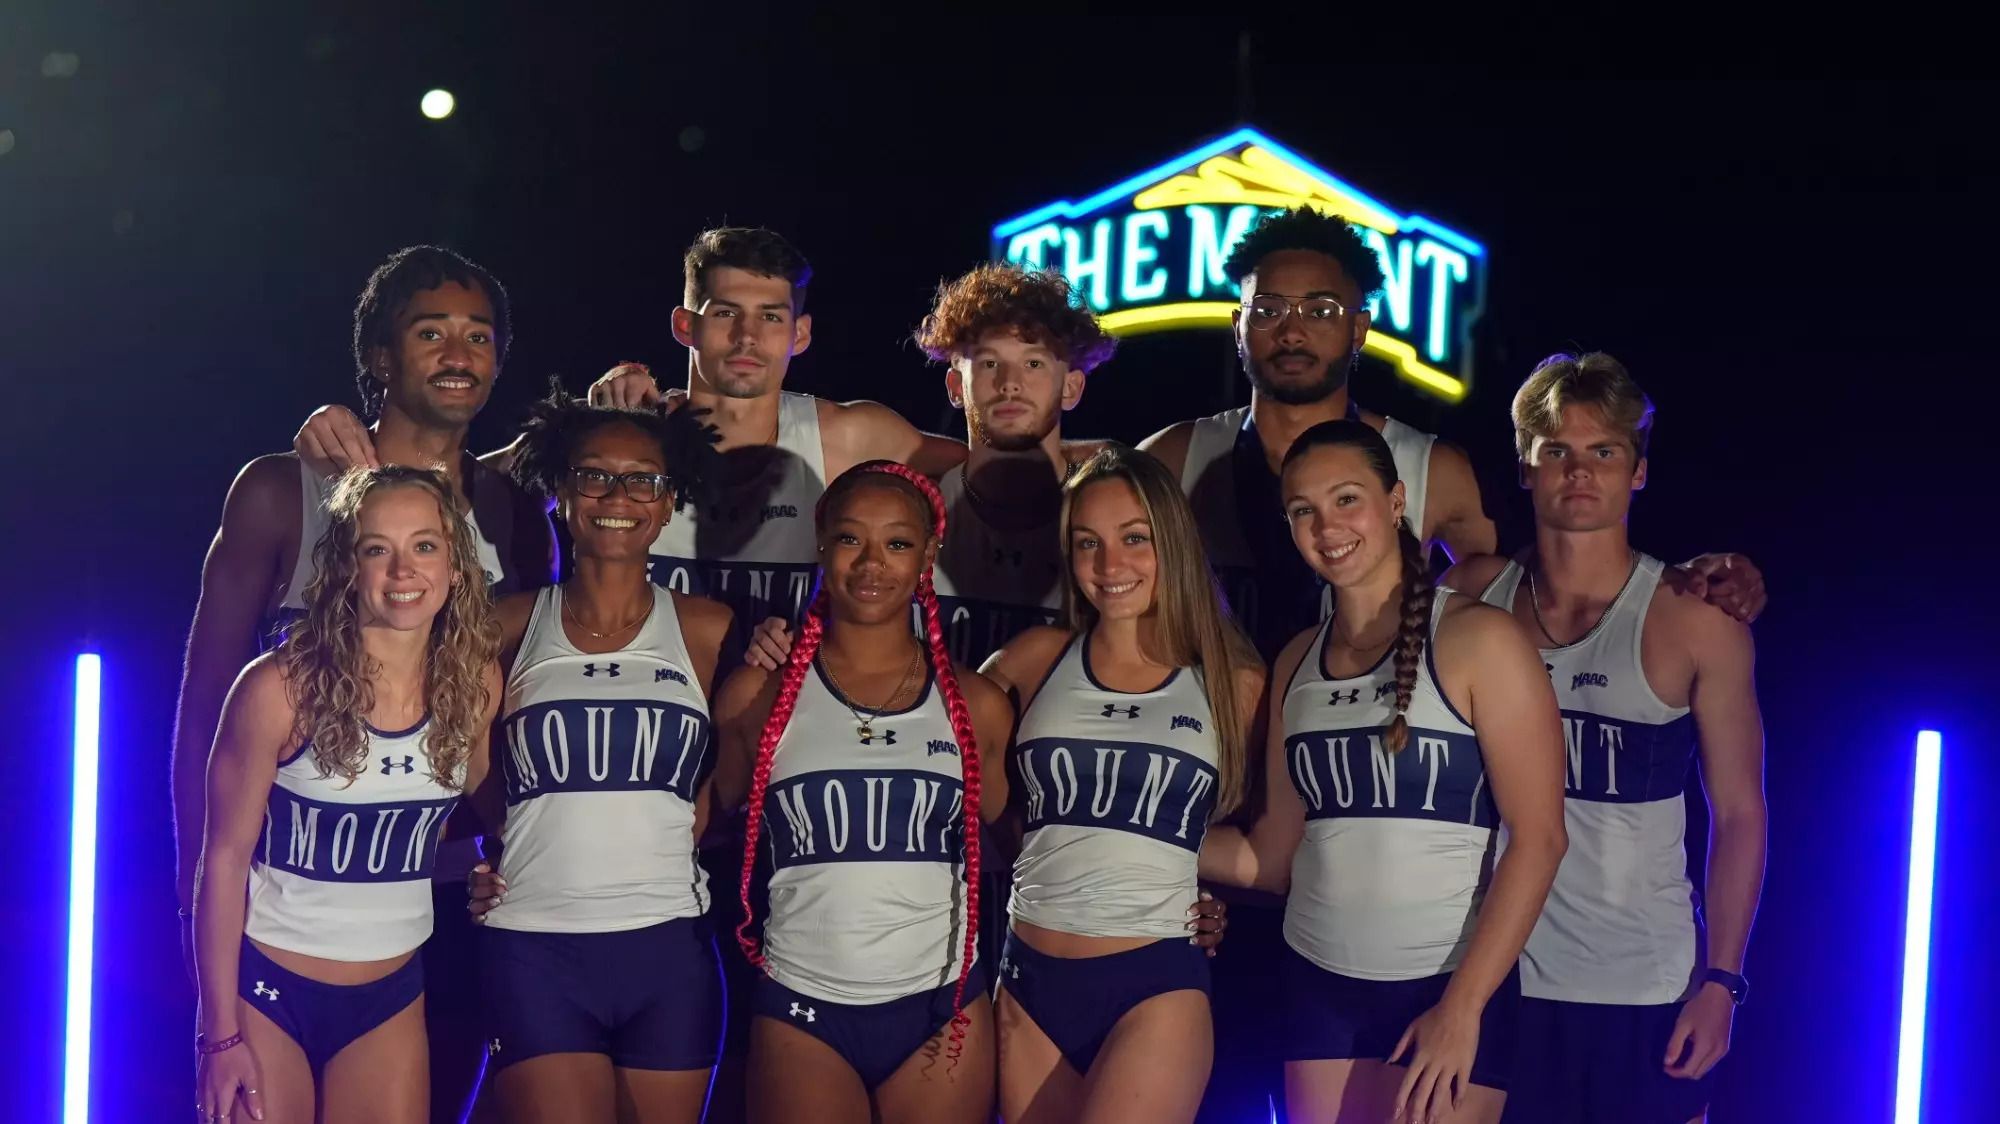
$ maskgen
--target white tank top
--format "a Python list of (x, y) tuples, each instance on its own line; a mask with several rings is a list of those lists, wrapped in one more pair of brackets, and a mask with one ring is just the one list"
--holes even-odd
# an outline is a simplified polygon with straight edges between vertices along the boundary
[[(1696, 742), (1690, 708), (1668, 706), (1656, 696), (1645, 675), (1641, 654), (1642, 628), (1662, 571), (1661, 561), (1635, 551), (1635, 567), (1624, 588), (1592, 630), (1575, 644), (1542, 651), (1561, 709), (1566, 745), (1565, 816), (1569, 847), (1521, 963), (1523, 993), (1531, 997), (1602, 1004), (1665, 1004), (1685, 996), (1699, 958), (1692, 886), (1686, 873), (1684, 793)], [(1511, 612), (1525, 571), (1511, 561), (1482, 594), (1482, 600)]]
[[(305, 590), (316, 575), (315, 550), (331, 521), (326, 506), (338, 478), (321, 478), (300, 459), (301, 499), (300, 533), (296, 558), (278, 608), (266, 616), (260, 627), (260, 645), (266, 650), (275, 647), (284, 630), (305, 611)], [(464, 516), (473, 535), (480, 565), (490, 588), (502, 585), (508, 578), (501, 552), (480, 527), (474, 512), (468, 508)]]
[[(709, 597), (728, 605), (735, 613), (730, 639), (723, 648), (722, 667), (739, 664), (751, 630), (773, 615), (796, 622), (810, 593), (818, 554), (812, 516), (827, 483), (818, 416), (818, 400), (808, 395), (781, 391), (775, 449), (746, 451), (771, 457), (762, 475), (698, 511), (694, 504), (673, 513), (652, 547), (651, 579), (675, 591)], [(724, 455), (725, 463), (739, 455), (733, 451)]]
[(541, 932), (611, 932), (701, 915), (708, 907), (707, 879), (694, 854), (695, 795), (713, 766), (709, 712), (685, 646), (672, 593), (655, 586), (653, 610), (629, 646), (613, 653), (583, 653), (571, 644), (562, 629), (562, 589), (551, 586), (540, 591), (508, 681), (502, 710), (505, 747), (494, 746), (507, 788), (502, 867), (509, 889), (505, 900), (486, 915), (490, 927)]
[(1064, 558), (1054, 518), (1044, 527), (1021, 533), (1000, 532), (984, 521), (965, 492), (964, 473), (954, 469), (938, 482), (947, 510), (947, 533), (934, 567), (934, 581), (948, 649), (957, 661), (976, 668), (1001, 646), (1030, 627), (1055, 623), (1062, 611)]
[(321, 778), (309, 743), (280, 764), (268, 798), (263, 837), (250, 869), (246, 935), (269, 946), (332, 961), (365, 962), (389, 959), (417, 949), (430, 935), (433, 923), (431, 875), (442, 827), (459, 796), (433, 779), (424, 743), (429, 719), (414, 728), (394, 733), (369, 729), (366, 767), (351, 781), (336, 774)]
[(1072, 639), (1021, 719), (1015, 750), (1027, 819), (1023, 848), (1015, 864), (1011, 912), (1015, 920), (1091, 937), (1185, 937), (1186, 911), (1197, 895), (1197, 854), (1215, 802), (1218, 750), (1214, 722), (1199, 673), (1183, 667), (1149, 692), (1120, 692), (1101, 685), (1090, 671), (1088, 638)]
[(1451, 591), (1439, 588), (1433, 600), (1431, 632), (1408, 711), (1409, 741), (1400, 753), (1389, 753), (1381, 740), (1395, 713), (1394, 662), (1388, 654), (1364, 676), (1328, 681), (1323, 670), (1329, 627), (1323, 624), (1285, 695), (1283, 711), (1287, 768), (1305, 807), (1305, 830), (1295, 858), (1283, 929), (1290, 947), (1321, 967), (1341, 975), (1378, 980), (1416, 979), (1453, 971), (1467, 948), (1495, 856), (1498, 817), (1487, 788), (1481, 749), (1469, 724), (1454, 710), (1437, 683), (1434, 658), (1437, 620)]
[[(1181, 478), (1203, 536), (1209, 560), (1236, 616), (1267, 660), (1273, 659), (1298, 632), (1331, 613), (1323, 582), (1298, 557), (1284, 524), (1277, 480), (1269, 474), (1248, 405), (1194, 421)], [(1414, 530), (1423, 528), (1430, 455), (1436, 438), (1386, 416), (1382, 430), (1406, 493), (1406, 516)], [(1262, 521), (1255, 535), (1244, 533), (1252, 520)]]
[(867, 738), (816, 662), (801, 688), (791, 720), (777, 749), (763, 813), (763, 833), (773, 865), (765, 939), (768, 974), (783, 986), (832, 1003), (877, 1004), (939, 987), (957, 980), (965, 936), (963, 857), (964, 798), (959, 747), (934, 680), (909, 710), (871, 718)]

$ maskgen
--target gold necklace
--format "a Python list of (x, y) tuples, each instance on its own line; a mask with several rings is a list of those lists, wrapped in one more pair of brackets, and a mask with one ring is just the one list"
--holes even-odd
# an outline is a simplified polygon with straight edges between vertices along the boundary
[[(841, 685), (829, 662), (822, 656), (819, 664), (825, 671), (833, 687), (838, 701), (851, 712), (857, 723), (859, 735), (865, 740), (873, 737), (872, 720), (881, 716), (909, 685), (921, 663), (924, 648), (920, 644), (915, 647), (911, 663), (893, 691), (880, 706), (872, 708), (863, 707), (858, 710), (851, 700), (853, 696)], [(868, 710), (868, 715), (864, 717), (863, 710)]]
[(619, 636), (631, 630), (643, 622), (651, 613), (653, 607), (649, 606), (631, 622), (608, 633), (595, 632), (582, 624), (573, 611), (570, 599), (565, 596), (561, 598), (563, 613), (579, 629), (595, 639), (606, 640)]

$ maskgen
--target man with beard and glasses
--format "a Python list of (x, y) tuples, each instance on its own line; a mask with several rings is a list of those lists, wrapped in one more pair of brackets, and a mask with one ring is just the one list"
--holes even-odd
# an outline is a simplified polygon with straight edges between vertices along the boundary
[[(549, 584), (554, 564), (554, 539), (541, 503), (464, 450), (467, 427), (489, 397), (510, 340), (507, 293), (490, 273), (448, 249), (418, 245), (398, 251), (373, 272), (354, 312), (353, 353), (364, 412), (378, 419), (372, 434), (353, 423), (369, 446), (369, 467), (384, 463), (436, 469), (448, 478), (477, 540), (478, 561), (496, 596)], [(190, 632), (173, 745), (172, 780), (179, 859), (177, 884), (185, 939), (205, 816), (204, 778), (224, 698), (240, 670), (302, 612), (307, 587), (314, 577), (313, 548), (326, 528), (329, 482), (322, 466), (285, 452), (260, 456), (243, 468), (228, 492), (219, 529), (204, 563), (200, 596)], [(437, 925), (424, 947), (434, 1116), (459, 1120), (476, 1083), (485, 1049), (475, 1021), (464, 885), (466, 871), (477, 858), (477, 820), (463, 812), (451, 819), (436, 869)]]

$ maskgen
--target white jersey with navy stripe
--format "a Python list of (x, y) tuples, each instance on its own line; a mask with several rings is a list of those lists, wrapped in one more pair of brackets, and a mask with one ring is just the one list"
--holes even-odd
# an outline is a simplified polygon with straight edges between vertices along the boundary
[(709, 900), (706, 877), (694, 854), (695, 796), (713, 766), (709, 714), (680, 629), (673, 593), (655, 586), (653, 610), (629, 646), (611, 653), (583, 653), (564, 634), (561, 587), (540, 591), (507, 683), (502, 710), (506, 745), (493, 747), (505, 780), (507, 811), (502, 834), (508, 894), (485, 917), (489, 927), (540, 932), (607, 932), (639, 928), (705, 913)]
[(1409, 741), (1399, 754), (1382, 745), (1395, 711), (1395, 671), (1391, 653), (1363, 676), (1329, 681), (1323, 671), (1330, 624), (1322, 626), (1283, 699), (1284, 747), (1289, 775), (1304, 804), (1306, 829), (1295, 856), (1283, 930), (1290, 946), (1322, 968), (1344, 975), (1377, 980), (1417, 979), (1455, 970), (1469, 942), (1495, 857), (1497, 815), (1486, 784), (1483, 755), (1471, 727), (1453, 708), (1437, 684), (1434, 657), (1437, 620), (1451, 591), (1439, 588), (1432, 603), (1432, 627), (1407, 714)]
[(996, 650), (1032, 626), (1054, 624), (1062, 611), (1065, 561), (1055, 518), (1043, 527), (1017, 533), (999, 531), (983, 520), (966, 492), (963, 470), (953, 470), (937, 482), (947, 510), (947, 532), (934, 566), (934, 580), (947, 647), (955, 659), (969, 667), (979, 667)]
[(959, 745), (935, 682), (928, 680), (917, 702), (907, 710), (870, 718), (866, 737), (850, 708), (837, 697), (817, 660), (805, 679), (775, 756), (763, 810), (762, 827), (773, 869), (765, 934), (766, 969), (773, 980), (790, 989), (834, 1003), (878, 1004), (942, 986), (958, 978), (966, 928), (963, 870), (964, 793)]
[[(1196, 517), (1211, 565), (1235, 615), (1268, 660), (1303, 627), (1330, 614), (1323, 583), (1300, 565), (1294, 575), (1303, 589), (1267, 589), (1273, 577), (1263, 572), (1243, 528), (1248, 520), (1268, 520), (1271, 526), (1282, 528), (1283, 516), (1275, 481), (1270, 480), (1247, 406), (1194, 421), (1180, 480)], [(1430, 456), (1436, 437), (1385, 416), (1382, 431), (1405, 489), (1406, 515), (1412, 528), (1423, 528)], [(1256, 449), (1254, 462), (1266, 485), (1238, 479), (1238, 440)], [(1269, 510), (1245, 509), (1253, 495), (1258, 505), (1269, 503)]]
[(1011, 912), (1014, 919), (1060, 931), (1094, 937), (1185, 937), (1186, 911), (1197, 895), (1197, 854), (1216, 799), (1218, 752), (1217, 733), (1200, 676), (1191, 668), (1178, 669), (1152, 691), (1124, 692), (1105, 687), (1091, 674), (1088, 636), (1072, 639), (1020, 721), (1015, 751), (1027, 819), (1023, 848), (1015, 864)]
[(280, 764), (269, 793), (262, 839), (250, 869), (246, 935), (268, 946), (329, 960), (356, 962), (384, 960), (412, 951), (429, 938), (433, 923), (431, 876), (442, 828), (459, 795), (434, 779), (424, 743), (429, 720), (400, 733), (369, 729), (365, 765), (351, 781), (337, 774), (321, 777), (309, 743)]
[[(301, 489), (301, 516), (297, 555), (278, 608), (261, 623), (260, 642), (267, 647), (275, 646), (280, 631), (305, 612), (305, 590), (316, 575), (315, 551), (330, 522), (327, 504), (338, 478), (320, 478), (301, 458), (299, 462)], [(480, 527), (473, 511), (469, 508), (462, 513), (473, 535), (479, 563), (489, 587), (502, 583), (507, 576), (500, 551)]]
[(725, 463), (743, 456), (768, 456), (764, 471), (756, 478), (723, 494), (715, 504), (676, 510), (651, 547), (650, 577), (658, 584), (680, 592), (710, 597), (730, 607), (735, 613), (731, 644), (724, 651), (723, 666), (733, 666), (751, 629), (771, 616), (796, 621), (809, 595), (817, 557), (813, 512), (827, 484), (816, 397), (781, 391), (776, 442), (770, 450), (739, 450), (725, 455)]
[[(1635, 552), (1635, 566), (1625, 586), (1590, 633), (1571, 645), (1542, 651), (1561, 709), (1566, 745), (1565, 816), (1569, 847), (1521, 961), (1522, 991), (1530, 997), (1601, 1004), (1661, 1004), (1677, 1001), (1687, 993), (1699, 956), (1692, 887), (1686, 873), (1684, 792), (1696, 742), (1690, 708), (1668, 706), (1657, 697), (1645, 675), (1641, 653), (1643, 625), (1663, 568), (1660, 560)], [(1482, 600), (1511, 612), (1525, 572), (1511, 561), (1482, 594)]]

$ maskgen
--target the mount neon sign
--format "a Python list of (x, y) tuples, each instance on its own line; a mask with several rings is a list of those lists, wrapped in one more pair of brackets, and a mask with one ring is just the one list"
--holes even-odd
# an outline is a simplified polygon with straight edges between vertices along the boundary
[(1485, 300), (1485, 251), (1477, 241), (1420, 216), (1399, 214), (1252, 129), (1245, 128), (1078, 202), (1059, 201), (994, 227), (991, 253), (997, 259), (1063, 270), (1109, 331), (1123, 335), (1181, 327), (1226, 326), (1240, 301), (1239, 288), (1222, 275), (1222, 261), (1262, 211), (1307, 205), (1355, 222), (1380, 257), (1386, 277), (1383, 294), (1371, 304), (1372, 325), (1365, 348), (1391, 361), (1403, 378), (1450, 402), (1464, 398), (1471, 374), (1469, 334)]

